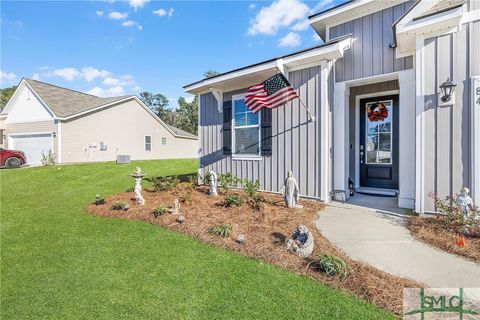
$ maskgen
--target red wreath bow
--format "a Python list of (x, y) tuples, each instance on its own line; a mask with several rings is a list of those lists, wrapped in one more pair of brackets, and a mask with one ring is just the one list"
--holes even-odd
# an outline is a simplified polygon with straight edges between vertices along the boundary
[(368, 108), (367, 113), (368, 119), (372, 122), (378, 121), (382, 121), (386, 118), (388, 117), (388, 110), (386, 106), (382, 103), (378, 102), (378, 103), (372, 105)]

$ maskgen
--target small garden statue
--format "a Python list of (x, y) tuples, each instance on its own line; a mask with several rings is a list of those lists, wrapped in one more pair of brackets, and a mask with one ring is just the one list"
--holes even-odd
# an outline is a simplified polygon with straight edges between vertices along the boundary
[(174, 214), (178, 214), (179, 213), (180, 205), (179, 199), (178, 198), (174, 200), (174, 205), (170, 210), (169, 209), (170, 213)]
[(284, 198), (287, 207), (290, 208), (303, 208), (303, 206), (298, 204), (300, 196), (299, 192), (299, 188), (296, 180), (293, 175), (293, 171), (288, 171), (287, 177), (284, 184), (281, 189), (281, 192)]
[(288, 252), (294, 252), (298, 255), (302, 257), (307, 257), (311, 255), (313, 251), (314, 245), (314, 241), (312, 233), (308, 229), (305, 225), (299, 225), (291, 237), (287, 240), (286, 244)]
[(469, 195), (470, 190), (468, 188), (464, 187), (460, 190), (460, 192), (456, 200), (456, 203), (461, 207), (463, 215), (468, 218), (469, 217), (472, 210), (474, 210), (474, 204), (472, 199)]
[(210, 188), (209, 191), (209, 195), (217, 196), (218, 195), (217, 190), (217, 174), (213, 171), (209, 171), (209, 184)]
[(141, 182), (142, 179), (145, 174), (142, 174), (141, 169), (140, 167), (136, 167), (136, 169), (135, 173), (131, 174), (130, 175), (134, 178), (136, 183), (135, 186), (134, 191), (136, 202), (143, 206), (145, 203), (145, 201), (142, 195), (141, 194), (142, 189)]

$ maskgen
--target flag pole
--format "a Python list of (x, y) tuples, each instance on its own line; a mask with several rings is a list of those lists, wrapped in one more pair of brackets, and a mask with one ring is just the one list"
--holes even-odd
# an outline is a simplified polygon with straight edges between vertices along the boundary
[[(308, 116), (308, 120), (311, 121), (315, 121), (315, 117), (312, 115), (310, 111), (300, 97), (300, 95), (298, 98), (301, 104), (307, 112)], [(278, 72), (284, 75), (286, 79), (286, 77), (284, 73), (278, 68), (278, 65), (276, 68)]]

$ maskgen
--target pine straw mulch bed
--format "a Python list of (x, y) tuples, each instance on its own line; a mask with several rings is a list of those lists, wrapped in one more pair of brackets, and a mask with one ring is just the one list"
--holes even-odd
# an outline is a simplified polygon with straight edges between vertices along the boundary
[(409, 229), (413, 236), (418, 240), (433, 246), (449, 253), (453, 253), (477, 262), (480, 262), (480, 238), (469, 237), (465, 236), (465, 247), (460, 247), (456, 245), (456, 232), (449, 227), (445, 220), (440, 217), (411, 217), (409, 224)]
[[(218, 197), (207, 196), (207, 188), (189, 189), (185, 185), (177, 187), (176, 191), (158, 192), (147, 190), (143, 192), (147, 204), (142, 207), (135, 204), (132, 193), (122, 193), (106, 199), (104, 205), (89, 205), (89, 212), (99, 216), (121, 218), (146, 221), (175, 231), (193, 236), (199, 240), (261, 260), (302, 275), (305, 275), (330, 286), (356, 295), (380, 307), (400, 315), (402, 311), (403, 287), (424, 287), (419, 283), (383, 272), (367, 264), (350, 259), (319, 233), (315, 226), (314, 221), (324, 206), (318, 201), (301, 200), (304, 209), (287, 209), (280, 195), (262, 193), (268, 202), (260, 212), (255, 211), (245, 204), (240, 207), (223, 208), (221, 204), (224, 198), (221, 189)], [(351, 272), (344, 280), (338, 276), (330, 276), (312, 269), (306, 270), (306, 266), (312, 259), (299, 257), (286, 251), (284, 243), (299, 224), (305, 224), (314, 236), (314, 250), (312, 257), (327, 253), (340, 257), (346, 262)], [(171, 207), (175, 199), (187, 191), (193, 199), (189, 205), (183, 204), (179, 213), (185, 217), (185, 223), (182, 225), (177, 222), (178, 215), (168, 214), (155, 218), (150, 212), (160, 204)], [(231, 237), (223, 238), (206, 233), (207, 228), (218, 223), (227, 223), (233, 226)], [(127, 211), (114, 211), (109, 208), (114, 201), (123, 201), (128, 203), (131, 208)], [(246, 243), (241, 245), (234, 241), (240, 233), (246, 234)]]

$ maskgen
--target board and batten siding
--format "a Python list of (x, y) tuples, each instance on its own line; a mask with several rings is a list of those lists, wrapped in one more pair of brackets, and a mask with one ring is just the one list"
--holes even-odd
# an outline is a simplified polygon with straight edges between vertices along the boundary
[[(424, 186), (425, 193), (436, 192), (442, 199), (446, 196), (454, 196), (464, 186), (471, 187), (471, 155), (472, 149), (470, 129), (471, 121), (471, 76), (479, 74), (479, 60), (480, 44), (477, 40), (480, 36), (478, 26), (479, 22), (462, 25), (458, 32), (424, 40), (425, 50), (425, 56), (430, 58), (425, 60), (424, 133), (425, 141), (423, 149), (425, 159)], [(439, 85), (446, 81), (449, 76), (456, 84), (454, 105), (439, 105)], [(426, 211), (435, 211), (434, 204), (426, 193), (423, 199)]]
[[(272, 156), (264, 156), (259, 160), (241, 160), (229, 155), (223, 155), (223, 143), (222, 138), (223, 114), (218, 111), (217, 101), (211, 93), (201, 94), (200, 99), (199, 129), (200, 139), (200, 170), (212, 170), (218, 173), (226, 173), (230, 172), (237, 177), (254, 181), (259, 179), (261, 190), (273, 192), (279, 192), (283, 184), (288, 171), (292, 170), (298, 182), (301, 195), (316, 198), (320, 197), (320, 137), (320, 80), (320, 66), (294, 71), (289, 73), (289, 80), (316, 119), (314, 122), (308, 120), (308, 114), (297, 99), (293, 100), (278, 108), (272, 110)], [(225, 93), (223, 97), (224, 101), (231, 100), (233, 94), (244, 93), (246, 89)]]
[(396, 59), (395, 54), (395, 49), (390, 47), (394, 40), (392, 24), (416, 1), (412, 0), (341, 24), (329, 28), (329, 40), (352, 33), (353, 43), (350, 50), (346, 50), (343, 58), (338, 59), (335, 64), (335, 74), (336, 82), (339, 82), (395, 72), (413, 68), (413, 57), (409, 57)]

